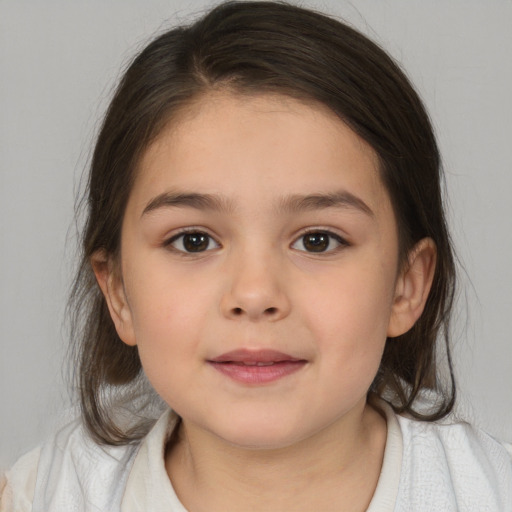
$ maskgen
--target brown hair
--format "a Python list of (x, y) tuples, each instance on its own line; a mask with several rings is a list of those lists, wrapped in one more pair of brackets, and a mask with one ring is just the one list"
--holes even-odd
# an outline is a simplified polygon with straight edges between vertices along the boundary
[[(403, 72), (382, 49), (354, 29), (325, 15), (284, 3), (260, 1), (223, 3), (189, 26), (175, 28), (156, 38), (133, 61), (126, 71), (110, 104), (98, 136), (91, 164), (86, 198), (87, 216), (82, 238), (82, 258), (71, 297), (72, 333), (77, 361), (77, 377), (83, 416), (89, 431), (97, 441), (112, 444), (126, 443), (143, 435), (146, 427), (121, 427), (112, 414), (112, 405), (134, 397), (144, 380), (137, 348), (126, 345), (119, 339), (90, 265), (90, 257), (99, 249), (116, 258), (119, 252), (121, 224), (140, 156), (165, 125), (196, 98), (215, 88), (228, 88), (238, 94), (278, 93), (326, 105), (373, 147), (379, 157), (381, 175), (394, 207), (398, 225), (401, 261), (405, 262), (409, 250), (422, 238), (431, 236), (437, 247), (437, 264), (432, 288), (424, 312), (414, 327), (404, 335), (387, 341), (380, 368), (371, 388), (377, 395), (390, 397), (395, 410), (426, 420), (440, 419), (452, 410), (455, 399), (455, 387), (449, 345), (449, 323), (455, 284), (454, 260), (442, 205), (440, 156), (430, 122), (420, 99)], [(414, 406), (422, 390), (433, 390), (440, 399), (428, 414), (417, 411)], [(443, 338), (450, 383), (446, 388), (436, 363), (436, 345)]]

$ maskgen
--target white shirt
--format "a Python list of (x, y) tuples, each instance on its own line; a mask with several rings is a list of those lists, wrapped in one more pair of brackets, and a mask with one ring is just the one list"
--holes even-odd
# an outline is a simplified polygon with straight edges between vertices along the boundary
[[(175, 425), (176, 417), (170, 410), (160, 418), (149, 433), (139, 444), (119, 447), (99, 446), (87, 437), (82, 425), (76, 421), (63, 428), (47, 443), (23, 457), (5, 476), (0, 508), (0, 512), (149, 512), (187, 512), (175, 493), (164, 466), (164, 452), (166, 443)], [(422, 422), (396, 415), (387, 403), (379, 402), (387, 418), (387, 437), (383, 463), (377, 487), (367, 512), (512, 512), (512, 446), (502, 444), (483, 432), (465, 423), (434, 423)]]

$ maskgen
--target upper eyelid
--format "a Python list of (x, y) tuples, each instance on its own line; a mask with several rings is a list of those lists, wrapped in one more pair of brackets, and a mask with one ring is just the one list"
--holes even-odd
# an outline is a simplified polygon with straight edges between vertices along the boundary
[(305, 228), (299, 231), (298, 234), (294, 235), (293, 242), (304, 236), (311, 233), (324, 233), (332, 236), (335, 238), (339, 239), (343, 242), (348, 244), (349, 242), (346, 235), (342, 234), (333, 228), (322, 227), (315, 227)]
[(220, 245), (220, 243), (217, 236), (213, 235), (207, 228), (201, 227), (195, 227), (194, 226), (190, 227), (180, 228), (176, 230), (170, 235), (164, 236), (164, 243), (168, 243), (184, 235), (192, 233), (203, 233), (211, 238)]

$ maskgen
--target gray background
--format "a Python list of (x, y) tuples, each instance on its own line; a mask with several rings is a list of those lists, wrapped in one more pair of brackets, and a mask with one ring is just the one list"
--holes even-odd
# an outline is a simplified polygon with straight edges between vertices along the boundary
[[(67, 343), (63, 328), (64, 308), (74, 257), (73, 201), (96, 129), (120, 70), (153, 34), (177, 22), (186, 21), (211, 1), (129, 0), (47, 1), (0, 0), (0, 469), (45, 438), (69, 403), (63, 379), (63, 360)], [(512, 317), (512, 148), (512, 0), (460, 1), (366, 0), (302, 2), (345, 18), (380, 43), (402, 63), (422, 95), (433, 118), (444, 158), (450, 199), (449, 216), (456, 245), (468, 276), (461, 276), (463, 290), (458, 310), (455, 343), (455, 358), (463, 413), (472, 421), (497, 436), (512, 441), (512, 339), (509, 328)]]

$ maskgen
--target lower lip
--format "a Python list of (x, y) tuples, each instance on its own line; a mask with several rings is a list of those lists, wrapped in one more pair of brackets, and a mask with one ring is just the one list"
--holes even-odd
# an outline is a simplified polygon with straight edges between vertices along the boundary
[(209, 364), (218, 371), (236, 381), (247, 384), (263, 384), (273, 382), (281, 379), (296, 372), (305, 366), (306, 361), (285, 361), (277, 362), (271, 365), (262, 366), (252, 365), (246, 365), (238, 363), (222, 363), (209, 361)]

